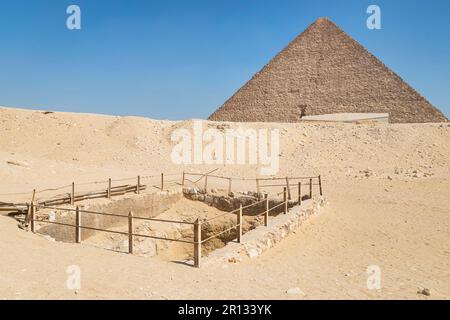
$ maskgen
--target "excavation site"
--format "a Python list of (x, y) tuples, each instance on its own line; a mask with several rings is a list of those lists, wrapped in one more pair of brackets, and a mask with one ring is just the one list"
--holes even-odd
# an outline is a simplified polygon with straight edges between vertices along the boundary
[[(282, 214), (288, 216), (292, 208), (302, 209), (313, 201), (314, 192), (323, 202), (322, 177), (306, 178), (235, 179), (212, 174), (184, 173), (169, 175), (138, 177), (134, 179), (135, 185), (125, 183), (133, 179), (107, 180), (105, 190), (98, 189), (90, 192), (79, 191), (101, 183), (77, 185), (73, 183), (68, 194), (60, 193), (64, 187), (50, 192), (59, 193), (48, 199), (49, 191), (33, 192), (34, 202), (26, 204), (26, 214), (17, 216), (24, 222), (22, 227), (45, 237), (49, 240), (89, 245), (113, 251), (149, 257), (156, 257), (169, 261), (182, 261), (200, 268), (202, 256), (206, 257), (217, 249), (223, 248), (230, 242), (241, 244), (244, 235), (251, 235), (253, 230), (266, 228), (268, 230), (274, 224), (272, 220)], [(240, 188), (252, 185), (254, 191), (242, 191)], [(241, 187), (231, 187), (238, 182)], [(271, 231), (276, 232), (277, 225)], [(234, 256), (228, 259), (239, 259)]]

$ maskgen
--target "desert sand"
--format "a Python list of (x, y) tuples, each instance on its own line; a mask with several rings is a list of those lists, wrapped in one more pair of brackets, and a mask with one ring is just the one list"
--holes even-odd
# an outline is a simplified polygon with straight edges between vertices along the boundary
[[(328, 205), (319, 216), (312, 218), (294, 234), (256, 259), (246, 259), (239, 263), (227, 263), (196, 269), (186, 265), (160, 259), (126, 255), (83, 244), (79, 245), (55, 242), (20, 229), (16, 219), (0, 215), (0, 299), (7, 299), (327, 299), (450, 299), (450, 124), (381, 124), (303, 123), (278, 124), (272, 123), (225, 123), (228, 127), (261, 128), (278, 128), (280, 132), (280, 176), (322, 175)], [(204, 172), (217, 168), (221, 174), (254, 178), (258, 175), (258, 166), (245, 165), (221, 166), (178, 166), (169, 161), (173, 144), (169, 137), (175, 128), (190, 127), (193, 121), (160, 121), (136, 117), (122, 117), (0, 108), (0, 201), (6, 202), (23, 200), (30, 197), (32, 189), (54, 188), (74, 181), (78, 183), (166, 172), (176, 173), (185, 170)], [(81, 290), (68, 290), (66, 268), (71, 265), (80, 265), (82, 275)], [(367, 290), (367, 267), (378, 264), (382, 271), (381, 290)], [(220, 123), (204, 121), (204, 127), (224, 127)], [(292, 288), (300, 288), (303, 294), (291, 295), (286, 292)], [(424, 288), (430, 289), (431, 295), (417, 294)]]

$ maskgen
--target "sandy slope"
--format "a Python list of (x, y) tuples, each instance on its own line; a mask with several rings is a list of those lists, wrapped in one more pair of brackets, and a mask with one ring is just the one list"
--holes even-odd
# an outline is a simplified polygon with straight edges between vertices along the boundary
[[(125, 255), (85, 246), (50, 242), (38, 236), (21, 231), (13, 219), (0, 216), (0, 298), (255, 298), (426, 298), (416, 293), (419, 287), (431, 288), (431, 298), (450, 298), (450, 176), (450, 127), (446, 124), (398, 125), (304, 124), (245, 124), (246, 127), (279, 128), (281, 135), (280, 175), (322, 174), (330, 204), (322, 215), (315, 218), (294, 235), (275, 248), (256, 260), (196, 270), (184, 265)], [(176, 172), (189, 169), (173, 165), (170, 160), (170, 134), (174, 128), (188, 126), (191, 122), (169, 122), (144, 119), (58, 113), (46, 114), (36, 111), (0, 109), (0, 194), (29, 191), (33, 188), (54, 187), (76, 181), (88, 181), (110, 177), (117, 178), (145, 173)], [(82, 272), (82, 290), (76, 294), (66, 289), (66, 267), (73, 264), (80, 265)], [(366, 290), (366, 267), (378, 264), (382, 271), (382, 291)], [(220, 173), (256, 177), (258, 168), (254, 166), (219, 166)], [(289, 296), (284, 292), (291, 287), (300, 287), (307, 296)], [(194, 171), (205, 171), (216, 166), (191, 167)], [(0, 201), (9, 200), (10, 196), (2, 195)], [(217, 126), (206, 122), (204, 126)]]
[[(40, 188), (59, 186), (75, 179), (80, 182), (103, 179), (108, 175), (119, 178), (137, 173), (181, 172), (184, 168), (172, 164), (170, 157), (173, 144), (170, 140), (171, 134), (175, 128), (192, 129), (192, 121), (177, 122), (161, 121), (132, 117), (120, 117), (64, 113), (44, 114), (38, 111), (0, 108), (0, 164), (0, 179), (10, 183), (0, 185), (0, 193), (28, 191), (35, 187)], [(245, 128), (278, 128), (280, 132), (280, 175), (315, 175), (320, 173), (327, 179), (339, 179), (343, 177), (365, 176), (364, 170), (374, 171), (378, 177), (411, 177), (416, 169), (420, 175), (429, 174), (450, 177), (450, 124), (370, 125), (332, 124), (261, 124), (228, 124), (232, 129), (241, 126)], [(217, 166), (192, 166), (193, 170), (202, 172), (219, 167), (221, 173), (254, 177), (258, 176), (258, 166)], [(7, 165), (8, 160), (23, 162), (26, 167)], [(216, 123), (204, 122), (204, 127), (218, 127)]]

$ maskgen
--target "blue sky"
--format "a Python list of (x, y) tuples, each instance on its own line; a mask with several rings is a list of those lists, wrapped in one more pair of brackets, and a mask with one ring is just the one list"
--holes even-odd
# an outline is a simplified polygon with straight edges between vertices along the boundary
[[(387, 1), (341, 0), (292, 1), (288, 0), (168, 0), (162, 1), (138, 0), (0, 0), (0, 105), (6, 106), (121, 115), (136, 115), (162, 119), (206, 118), (302, 31), (319, 17), (329, 17), (397, 73), (448, 116), (450, 114), (450, 0), (391, 0)], [(373, 31), (366, 28), (366, 10), (369, 4), (378, 4), (382, 11), (382, 30)], [(71, 31), (66, 28), (66, 9), (71, 4), (80, 5), (82, 12), (82, 30)]]

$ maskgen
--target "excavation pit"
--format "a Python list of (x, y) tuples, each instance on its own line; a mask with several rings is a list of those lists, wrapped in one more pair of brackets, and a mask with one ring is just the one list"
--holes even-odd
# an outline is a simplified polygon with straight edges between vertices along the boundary
[[(236, 241), (238, 233), (237, 223), (239, 208), (243, 206), (242, 233), (244, 234), (264, 224), (264, 217), (260, 214), (266, 210), (266, 201), (261, 199), (261, 195), (249, 192), (230, 195), (226, 195), (213, 189), (214, 194), (208, 194), (203, 191), (189, 189), (174, 188), (173, 190), (139, 195), (125, 196), (120, 199), (82, 202), (78, 204), (80, 220), (79, 242), (101, 248), (125, 253), (130, 252), (129, 239), (129, 233), (130, 229), (128, 213), (132, 211), (132, 250), (133, 254), (152, 257), (156, 256), (162, 259), (172, 261), (192, 260), (194, 256), (194, 224), (197, 220), (202, 222), (201, 233), (201, 239), (210, 239), (201, 245), (202, 255), (207, 255), (231, 242)], [(77, 241), (77, 231), (76, 206), (65, 206), (56, 208), (41, 208), (36, 214), (36, 219), (44, 222), (35, 222), (35, 229), (37, 233), (48, 236), (58, 241), (73, 243)], [(274, 217), (284, 212), (283, 199), (269, 199), (269, 205), (276, 208), (270, 211), (270, 216)], [(288, 202), (289, 209), (294, 206), (295, 202)], [(137, 235), (145, 235), (151, 238)], [(150, 221), (144, 219), (155, 219)]]

